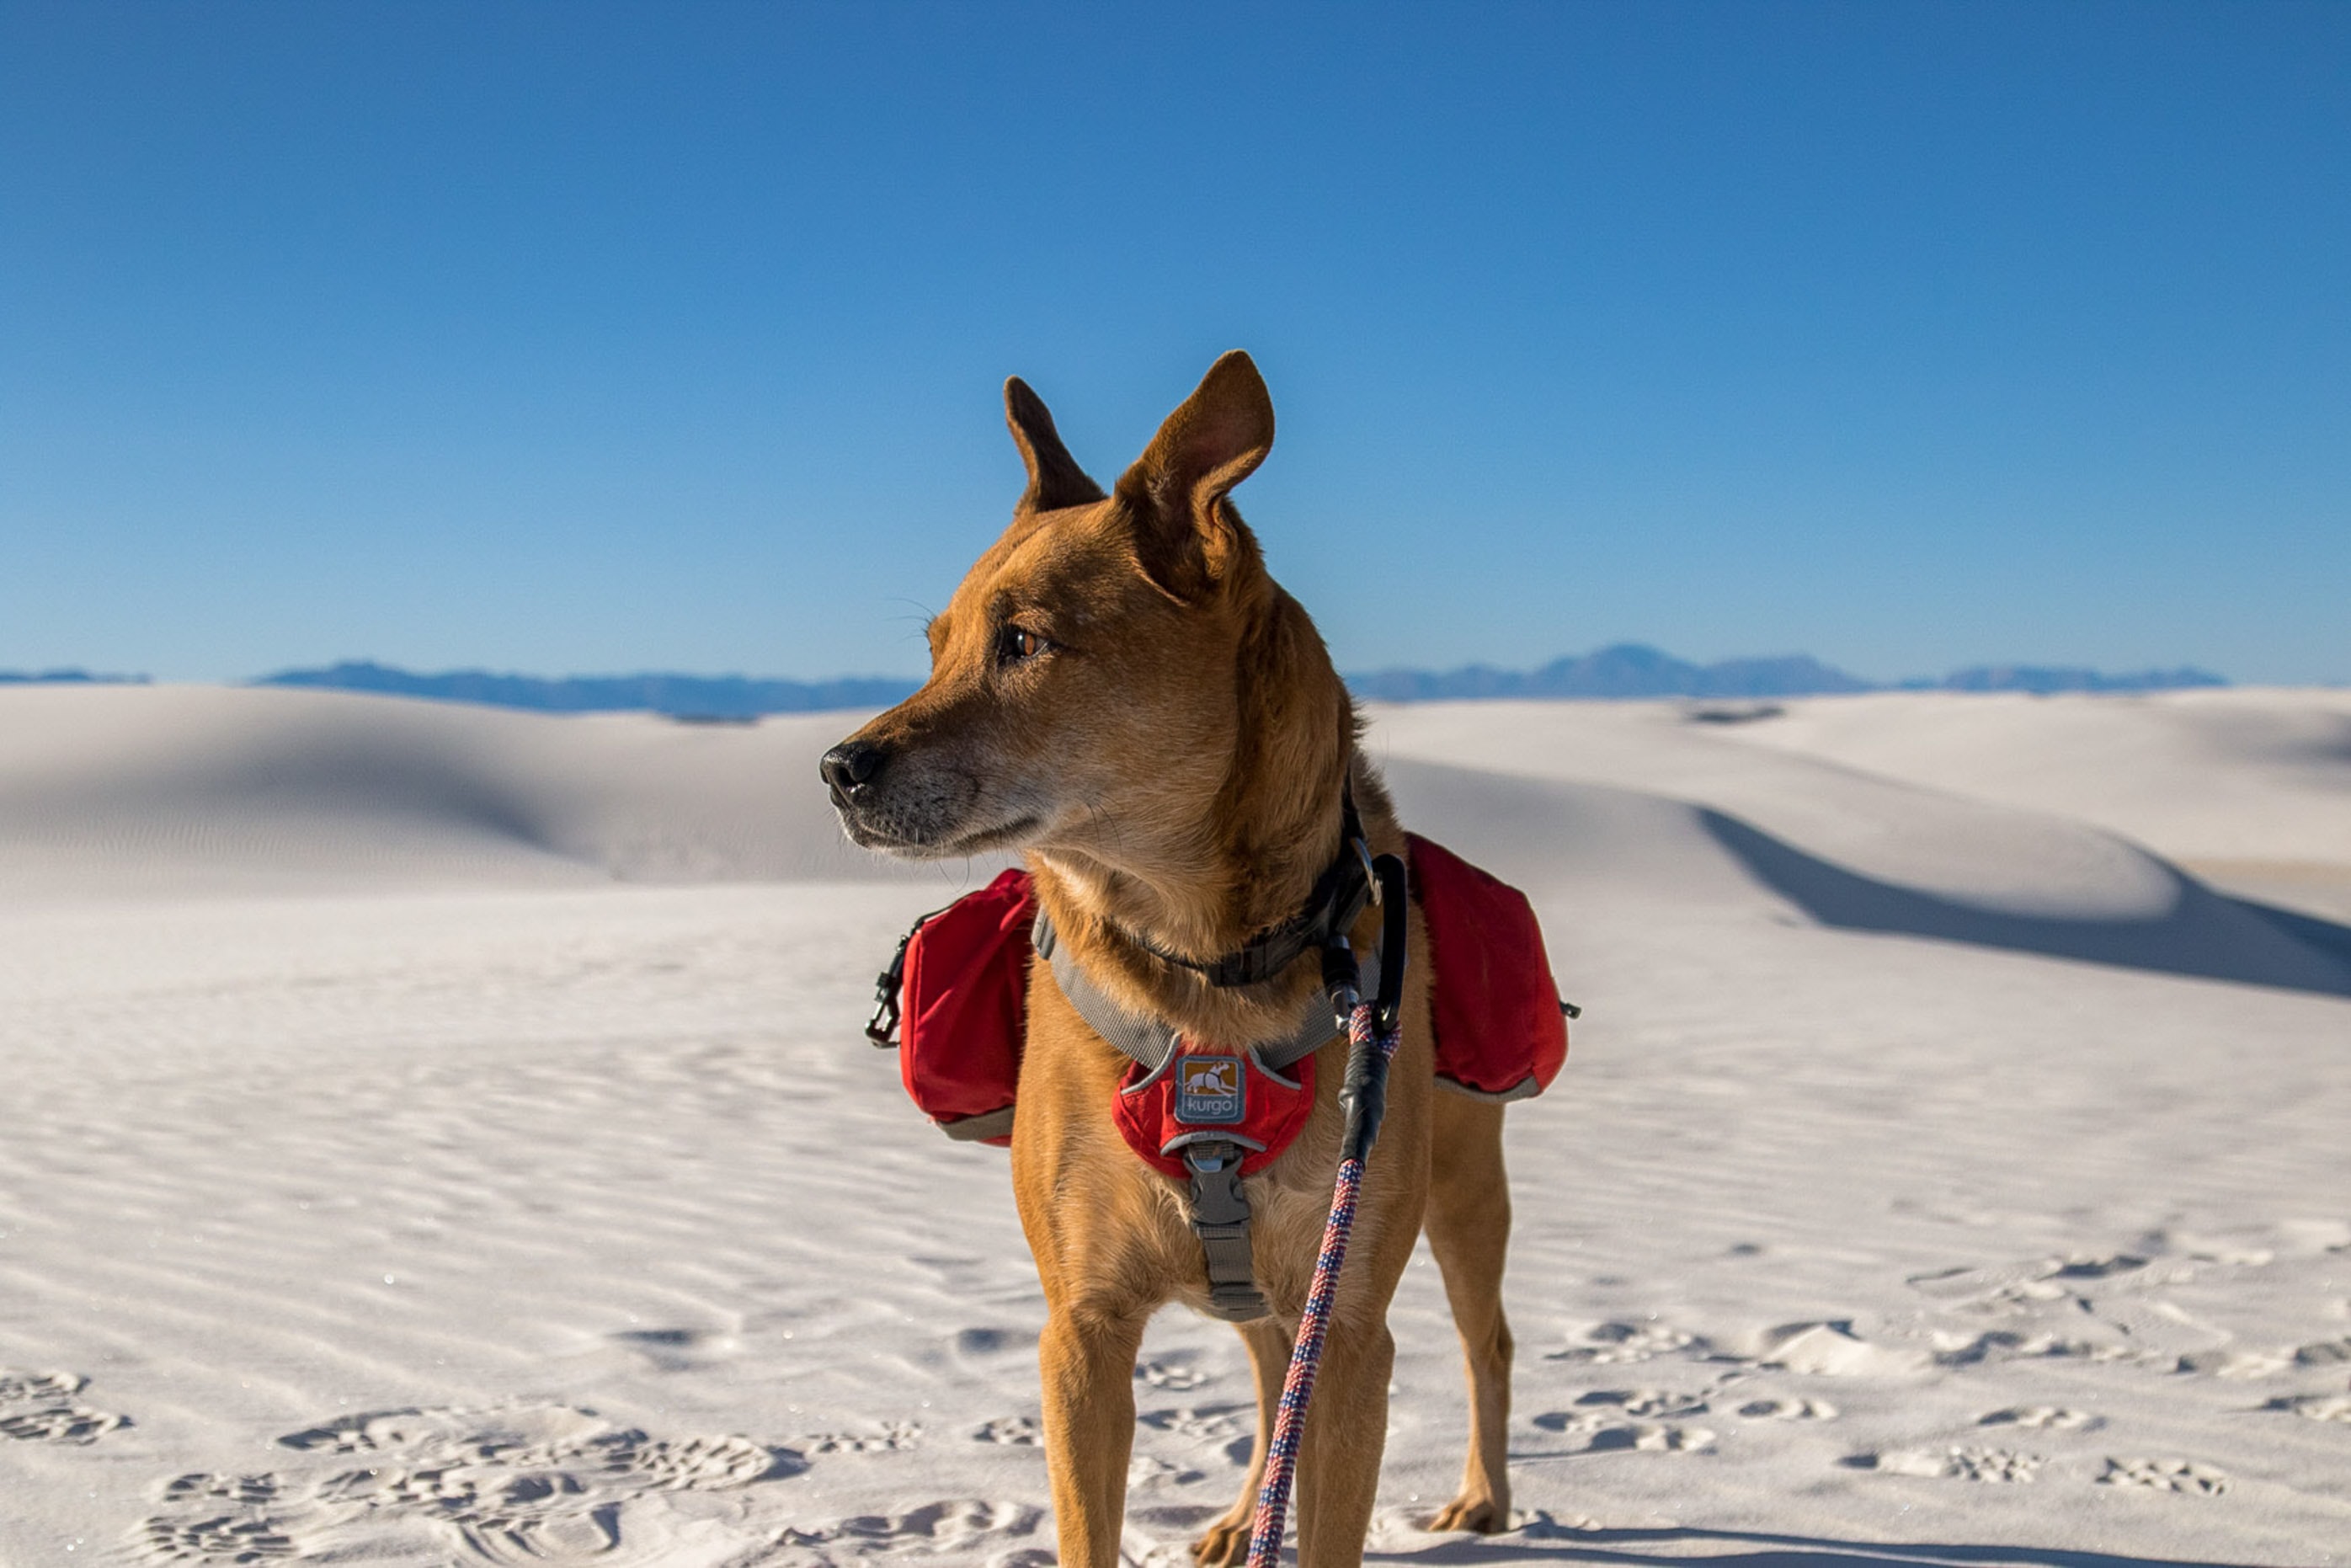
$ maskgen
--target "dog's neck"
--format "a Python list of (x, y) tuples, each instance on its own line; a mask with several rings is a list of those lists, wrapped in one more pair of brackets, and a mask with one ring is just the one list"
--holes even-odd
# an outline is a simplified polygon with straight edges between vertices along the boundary
[(1057, 929), (1102, 926), (1146, 957), (1154, 951), (1181, 960), (1168, 966), (1178, 970), (1204, 969), (1301, 914), (1328, 865), (1342, 852), (1342, 780), (1334, 776), (1320, 806), (1271, 831), (1183, 859), (1125, 857), (1115, 862), (1084, 850), (1040, 850), (1030, 859)]
[[(1261, 986), (1217, 988), (1198, 974), (1153, 955), (1146, 946), (1204, 962), (1229, 954), (1301, 913), (1324, 871), (1342, 851), (1343, 798), (1354, 767), (1353, 716), (1347, 695), (1305, 613), (1278, 590), (1238, 653), (1238, 709), (1233, 756), (1222, 786), (1188, 821), (1117, 840), (1115, 854), (1095, 848), (1042, 847), (1029, 856), (1040, 899), (1074, 959), (1120, 1000), (1209, 1039), (1238, 1040), (1294, 1013), (1320, 977), (1317, 965), (1303, 961)], [(1374, 808), (1384, 814), (1384, 799), (1372, 784)]]

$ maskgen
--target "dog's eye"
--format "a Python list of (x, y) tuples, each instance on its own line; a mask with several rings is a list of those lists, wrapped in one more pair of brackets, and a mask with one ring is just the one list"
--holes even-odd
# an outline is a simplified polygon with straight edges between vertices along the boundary
[(999, 634), (999, 653), (1006, 662), (1018, 662), (1030, 659), (1044, 652), (1049, 645), (1045, 639), (1033, 632), (1018, 626), (1006, 626)]

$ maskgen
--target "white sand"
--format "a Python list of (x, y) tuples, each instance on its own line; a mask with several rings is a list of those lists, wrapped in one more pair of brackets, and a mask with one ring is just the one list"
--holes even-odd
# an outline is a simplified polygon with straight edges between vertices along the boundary
[[(1029, 1565), (1051, 1553), (1031, 1347), (1042, 1311), (997, 1151), (956, 1146), (925, 1126), (860, 1034), (872, 975), (907, 919), (984, 878), (988, 867), (893, 873), (838, 844), (813, 770), (842, 716), (732, 727), (540, 717), (335, 695), (166, 688), (0, 693), (0, 1561), (797, 1563), (887, 1557)], [(2116, 703), (1893, 696), (1808, 703), (1753, 725), (1698, 725), (1670, 705), (1464, 705), (1382, 711), (1374, 735), (1413, 822), (1531, 889), (1583, 1023), (1553, 1093), (1510, 1114), (1518, 1220), (1510, 1302), (1520, 1346), (1512, 1465), (1524, 1528), (1486, 1542), (1417, 1531), (1458, 1469), (1462, 1396), (1433, 1269), (1413, 1270), (1393, 1315), (1402, 1353), (1374, 1551), (1434, 1563), (1690, 1561), (1965, 1564), (2309, 1563), (2351, 1561), (2351, 967), (2322, 908), (2327, 865), (2351, 863), (2351, 707), (2338, 693), (2243, 693)], [(1236, 1488), (1248, 1417), (1245, 1366), (1229, 1330), (1170, 1312), (1147, 1342), (1129, 1535), (1134, 1555), (1165, 1562)], [(2165, 858), (2317, 869), (2299, 922), (2225, 898)]]

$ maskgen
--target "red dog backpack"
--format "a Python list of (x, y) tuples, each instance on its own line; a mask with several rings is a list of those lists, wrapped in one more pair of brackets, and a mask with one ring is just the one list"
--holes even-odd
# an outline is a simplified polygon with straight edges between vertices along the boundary
[(1440, 1086), (1486, 1099), (1510, 1100), (1531, 1097), (1547, 1088), (1563, 1064), (1568, 1050), (1566, 1021), (1536, 915), (1523, 894), (1431, 841), (1408, 833), (1411, 891), (1423, 911), (1429, 939), (1437, 1074)]
[(890, 1044), (887, 1022), (898, 1022), (903, 1037), (899, 1049), (902, 1081), (909, 1095), (950, 1137), (1008, 1145), (1026, 1027), (1026, 998), (1036, 905), (1028, 873), (1013, 868), (979, 891), (919, 920), (878, 982), (877, 1012), (867, 1031), (878, 1047)]

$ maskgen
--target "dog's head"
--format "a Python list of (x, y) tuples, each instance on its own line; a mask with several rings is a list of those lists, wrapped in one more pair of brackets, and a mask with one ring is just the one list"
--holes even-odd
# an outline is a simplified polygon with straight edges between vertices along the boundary
[(934, 859), (1020, 848), (1068, 852), (1133, 869), (1198, 851), (1217, 791), (1231, 775), (1242, 726), (1244, 667), (1263, 668), (1275, 601), (1286, 604), (1227, 495), (1267, 456), (1275, 433), (1271, 402), (1253, 361), (1238, 350), (1221, 358), (1107, 496), (1070, 456), (1043, 402), (1018, 378), (1006, 384), (1007, 419), (1029, 477), (1009, 528), (977, 561), (928, 631), (933, 672), (922, 690), (826, 753), (820, 767), (848, 835), (861, 845), (908, 859)]

